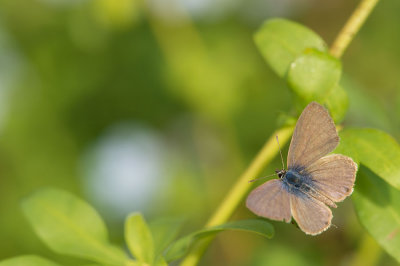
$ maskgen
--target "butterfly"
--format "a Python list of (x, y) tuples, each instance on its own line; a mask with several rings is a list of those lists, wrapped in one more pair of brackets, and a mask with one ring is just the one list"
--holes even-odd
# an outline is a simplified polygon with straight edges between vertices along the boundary
[(311, 102), (303, 111), (298, 120), (291, 141), (287, 158), (287, 169), (277, 170), (276, 173), (279, 178), (270, 180), (253, 190), (249, 195), (246, 201), (247, 208), (257, 215), (273, 220), (290, 222), (292, 216), (300, 229), (308, 235), (318, 235), (330, 227), (333, 215), (330, 207), (337, 208), (335, 202), (340, 202), (352, 193), (357, 171), (357, 164), (349, 157), (339, 154), (326, 155), (333, 151), (339, 143), (339, 139), (334, 122), (326, 109), (316, 102)]

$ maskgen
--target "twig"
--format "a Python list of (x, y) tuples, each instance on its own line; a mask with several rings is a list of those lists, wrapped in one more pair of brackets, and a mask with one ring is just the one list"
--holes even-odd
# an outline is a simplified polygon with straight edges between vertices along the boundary
[(346, 23), (331, 46), (330, 53), (337, 58), (340, 58), (361, 27), (364, 23), (366, 19), (372, 11), (379, 0), (362, 0), (351, 16)]

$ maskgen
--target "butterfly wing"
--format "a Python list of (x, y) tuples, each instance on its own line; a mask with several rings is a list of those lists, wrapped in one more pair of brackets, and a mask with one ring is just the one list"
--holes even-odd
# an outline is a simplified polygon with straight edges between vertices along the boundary
[(303, 193), (299, 192), (299, 195), (295, 194), (290, 194), (290, 198), (291, 212), (293, 216), (301, 230), (307, 234), (316, 235), (328, 229), (331, 223), (332, 216), (332, 212), (325, 204), (319, 201), (314, 198)]
[(309, 165), (330, 152), (339, 144), (339, 138), (334, 123), (327, 110), (316, 102), (312, 102), (304, 109), (297, 122), (290, 145), (288, 155), (288, 169), (299, 167), (301, 168)]
[(343, 200), (352, 193), (356, 175), (357, 165), (351, 158), (338, 154), (331, 154), (333, 155), (326, 156), (319, 159), (310, 166), (305, 169), (305, 170), (312, 178), (318, 192), (328, 197), (332, 200), (336, 202)]
[(274, 220), (290, 222), (291, 218), (290, 203), (289, 194), (283, 186), (281, 179), (273, 179), (263, 184), (252, 191), (247, 198), (246, 203), (247, 208), (259, 216), (260, 216)]

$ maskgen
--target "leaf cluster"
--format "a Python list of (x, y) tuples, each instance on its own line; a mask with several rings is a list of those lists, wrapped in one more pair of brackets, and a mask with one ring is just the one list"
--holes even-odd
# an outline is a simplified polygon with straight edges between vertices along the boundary
[[(359, 221), (379, 245), (400, 263), (400, 145), (386, 132), (374, 129), (365, 129), (347, 127), (339, 133), (341, 140), (340, 144), (334, 152), (352, 157), (359, 166), (355, 188), (352, 198)], [(341, 62), (329, 54), (327, 46), (319, 36), (309, 29), (297, 23), (281, 19), (274, 19), (266, 22), (255, 35), (255, 41), (264, 58), (277, 75), (287, 80), (287, 84), (296, 97), (296, 106), (302, 107), (310, 101), (316, 101), (327, 106), (335, 122), (340, 122), (345, 116), (349, 102), (347, 94), (340, 84), (341, 68)]]
[[(22, 209), (39, 238), (54, 252), (61, 255), (67, 255), (90, 261), (96, 265), (117, 266), (164, 265), (185, 255), (193, 242), (225, 230), (243, 231), (252, 232), (270, 238), (274, 235), (273, 227), (268, 223), (259, 219), (237, 221), (197, 231), (176, 240), (178, 234), (183, 223), (181, 218), (160, 218), (148, 224), (140, 213), (134, 213), (128, 216), (125, 223), (125, 241), (130, 254), (125, 253), (123, 249), (109, 242), (107, 229), (103, 220), (92, 206), (69, 192), (52, 188), (47, 188), (37, 191), (22, 201)], [(38, 256), (28, 255), (13, 258), (0, 262), (0, 266), (31, 265), (45, 265), (54, 266), (60, 264)]]

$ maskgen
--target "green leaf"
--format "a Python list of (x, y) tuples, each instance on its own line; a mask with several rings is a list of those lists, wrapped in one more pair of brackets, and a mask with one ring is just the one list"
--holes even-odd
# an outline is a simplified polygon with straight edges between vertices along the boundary
[(384, 180), (394, 187), (400, 190), (400, 146), (391, 136), (384, 132), (374, 129), (346, 129), (339, 133), (341, 139), (340, 144), (334, 153), (340, 153), (352, 157), (356, 162), (361, 163), (366, 166)]
[(360, 168), (357, 180), (356, 189), (352, 196), (356, 211), (359, 219), (361, 223), (376, 241), (381, 245), (384, 250), (392, 256), (400, 263), (400, 191), (395, 189), (385, 182), (374, 173), (362, 165)]
[(298, 97), (306, 102), (314, 101), (323, 102), (338, 83), (341, 75), (341, 65), (340, 61), (326, 52), (322, 52), (315, 49), (306, 49), (303, 53), (296, 58), (290, 66), (287, 78), (289, 85)]
[(250, 220), (242, 220), (230, 222), (225, 224), (203, 229), (188, 235), (180, 239), (173, 243), (167, 251), (165, 257), (167, 262), (178, 259), (186, 254), (191, 244), (195, 241), (201, 238), (208, 236), (213, 235), (221, 231), (229, 230), (250, 232), (258, 234), (268, 238), (273, 238), (274, 230), (271, 224), (264, 220), (260, 219), (254, 219)]
[(138, 261), (150, 264), (151, 265), (153, 263), (155, 255), (154, 250), (153, 238), (148, 226), (142, 215), (139, 213), (135, 213), (130, 215), (127, 219), (125, 223), (125, 236), (128, 247), (132, 254)]
[(183, 224), (184, 219), (178, 218), (160, 218), (150, 223), (150, 229), (152, 233), (154, 241), (155, 251), (156, 256), (160, 255), (177, 236)]
[(326, 98), (324, 102), (324, 105), (328, 108), (333, 119), (336, 123), (337, 123), (341, 122), (344, 118), (346, 113), (347, 112), (349, 103), (347, 93), (340, 85), (336, 85)]
[(52, 250), (57, 253), (79, 257), (110, 265), (123, 265), (126, 259), (125, 253), (113, 246), (109, 243), (107, 230), (104, 223), (98, 213), (88, 204), (77, 197), (67, 192), (56, 189), (48, 188), (39, 190), (22, 201), (22, 208), (24, 213), (33, 227), (36, 233), (47, 246)]
[(284, 77), (291, 63), (307, 48), (315, 48), (321, 51), (327, 51), (326, 45), (322, 39), (316, 33), (300, 24), (288, 20), (280, 19), (272, 19), (265, 22), (255, 35), (255, 41), (258, 48), (267, 62), (271, 67), (280, 77)]
[(0, 266), (60, 266), (60, 264), (58, 264), (42, 257), (34, 255), (22, 255), (24, 256), (20, 256), (4, 260), (0, 262)]

